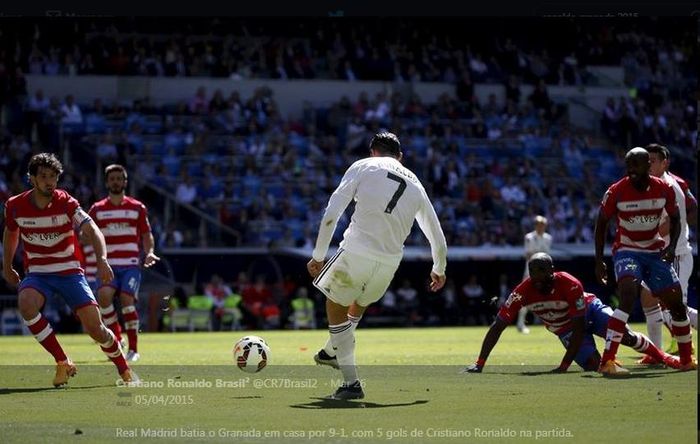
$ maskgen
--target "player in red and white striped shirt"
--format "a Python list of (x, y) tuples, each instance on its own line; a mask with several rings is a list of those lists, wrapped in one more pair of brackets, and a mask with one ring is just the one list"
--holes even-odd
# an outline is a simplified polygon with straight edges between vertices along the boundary
[[(659, 178), (650, 176), (650, 155), (645, 149), (638, 147), (629, 151), (625, 157), (627, 176), (610, 186), (602, 201), (595, 229), (595, 272), (600, 283), (607, 284), (607, 270), (603, 257), (603, 253), (608, 223), (611, 218), (616, 217), (617, 221), (616, 239), (613, 245), (613, 259), (620, 304), (609, 320), (605, 348), (599, 372), (611, 376), (625, 376), (630, 372), (616, 364), (615, 358), (626, 324), (643, 280), (652, 292), (659, 297), (670, 310), (673, 319), (672, 330), (678, 342), (682, 370), (693, 370), (697, 368), (697, 363), (691, 352), (692, 339), (686, 306), (683, 302), (680, 282), (672, 266), (680, 231), (679, 211), (674, 192), (671, 186)], [(666, 247), (658, 231), (663, 209), (667, 212), (670, 222), (670, 241)]]
[(100, 279), (98, 285), (98, 299), (104, 322), (121, 342), (121, 328), (112, 302), (115, 294), (119, 292), (125, 328), (129, 344), (127, 360), (136, 362), (140, 357), (137, 346), (139, 323), (138, 312), (135, 305), (141, 280), (140, 260), (141, 244), (145, 255), (144, 266), (148, 268), (160, 259), (154, 253), (154, 241), (147, 215), (147, 209), (140, 201), (125, 195), (127, 180), (127, 171), (122, 165), (112, 164), (105, 168), (105, 180), (109, 196), (95, 203), (88, 212), (103, 233), (107, 247), (107, 258), (114, 271), (114, 279), (109, 281)]
[[(133, 382), (138, 379), (129, 367), (113, 334), (101, 321), (96, 301), (86, 282), (77, 252), (78, 245), (74, 227), (78, 227), (82, 234), (90, 239), (97, 254), (98, 275), (105, 280), (112, 280), (113, 272), (106, 260), (106, 249), (104, 238), (93, 221), (82, 209), (77, 201), (64, 190), (57, 189), (57, 182), (63, 168), (59, 160), (51, 153), (39, 153), (30, 159), (28, 176), (33, 188), (9, 199), (5, 205), (5, 216), (6, 222), (3, 239), (3, 276), (10, 285), (18, 286), (18, 306), (25, 323), (41, 345), (53, 356), (57, 363), (53, 385), (58, 386), (68, 383), (68, 378), (76, 374), (77, 368), (67, 356), (58, 341), (48, 321), (40, 312), (48, 296), (57, 292), (78, 316), (85, 330), (99, 344), (106, 355), (114, 362), (124, 382)], [(21, 279), (12, 262), (21, 238), (23, 244), (25, 277)]]

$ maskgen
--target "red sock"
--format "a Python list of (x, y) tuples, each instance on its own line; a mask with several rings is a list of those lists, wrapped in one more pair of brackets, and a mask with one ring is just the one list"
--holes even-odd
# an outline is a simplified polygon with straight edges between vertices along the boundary
[(646, 354), (654, 358), (659, 362), (663, 362), (666, 355), (664, 352), (654, 345), (650, 339), (643, 334), (636, 332), (632, 332), (632, 334), (636, 339), (636, 343), (631, 347), (636, 351)]
[(100, 307), (100, 311), (102, 316), (103, 323), (113, 332), (118, 342), (121, 342), (122, 338), (122, 331), (121, 326), (118, 320), (118, 317), (113, 305), (111, 303), (110, 306), (105, 308)]
[(615, 360), (616, 355), (619, 345), (626, 330), (626, 323), (629, 316), (628, 314), (618, 309), (617, 308), (609, 319), (607, 329), (605, 348), (603, 355), (601, 359), (601, 365), (611, 360)]
[(672, 323), (673, 334), (677, 341), (678, 345), (681, 364), (685, 364), (691, 361), (692, 357), (692, 337), (689, 320), (687, 317), (682, 321), (673, 320)]
[(110, 337), (108, 341), (104, 343), (100, 344), (101, 349), (116, 366), (120, 375), (129, 368), (129, 367), (121, 350), (119, 344), (116, 340), (112, 332), (108, 330)]
[(38, 342), (53, 356), (56, 362), (67, 360), (67, 357), (58, 341), (54, 332), (47, 319), (40, 313), (33, 320), (24, 320), (24, 323), (35, 337)]
[(139, 320), (138, 313), (134, 305), (130, 305), (122, 308), (122, 313), (124, 318), (125, 328), (129, 343), (129, 350), (134, 352), (138, 352), (137, 345), (138, 334), (139, 324)]

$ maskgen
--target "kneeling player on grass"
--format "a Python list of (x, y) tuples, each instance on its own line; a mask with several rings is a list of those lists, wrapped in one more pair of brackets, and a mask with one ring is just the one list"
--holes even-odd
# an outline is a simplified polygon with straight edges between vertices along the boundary
[[(594, 295), (583, 291), (582, 284), (573, 276), (565, 272), (555, 272), (551, 256), (545, 253), (535, 253), (528, 263), (530, 276), (518, 285), (501, 307), (497, 316), (484, 339), (479, 357), (476, 363), (467, 367), (462, 371), (470, 373), (481, 373), (491, 351), (498, 341), (502, 332), (517, 316), (518, 311), (525, 306), (542, 320), (548, 330), (557, 335), (566, 348), (566, 352), (559, 366), (551, 372), (556, 373), (566, 372), (573, 360), (586, 371), (594, 371), (598, 369), (601, 357), (596, 348), (593, 335), (605, 338), (608, 320), (613, 312), (611, 308), (605, 305)], [(665, 353), (656, 347), (645, 335), (632, 331), (627, 327), (622, 340), (623, 344), (641, 353), (647, 354), (670, 367), (678, 368), (680, 363), (677, 357)]]

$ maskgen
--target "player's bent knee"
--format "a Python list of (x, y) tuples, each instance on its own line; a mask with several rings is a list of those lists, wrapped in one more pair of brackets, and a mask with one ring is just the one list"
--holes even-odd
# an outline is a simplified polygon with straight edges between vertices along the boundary
[(29, 320), (35, 317), (39, 313), (45, 302), (43, 295), (34, 289), (29, 288), (21, 291), (18, 296), (18, 308), (23, 318)]
[(124, 293), (120, 293), (119, 297), (121, 304), (123, 307), (130, 306), (134, 306), (135, 304), (135, 296), (128, 294)]
[(643, 308), (652, 308), (658, 305), (658, 301), (651, 292), (651, 291), (642, 285), (640, 292), (640, 296), (641, 304)]
[(108, 307), (113, 302), (115, 291), (110, 287), (103, 287), (98, 290), (97, 298), (99, 305), (102, 307)]
[(105, 327), (100, 323), (96, 324), (91, 324), (88, 326), (84, 325), (85, 330), (89, 335), (94, 340), (101, 344), (107, 342), (110, 336), (108, 331), (106, 327)]

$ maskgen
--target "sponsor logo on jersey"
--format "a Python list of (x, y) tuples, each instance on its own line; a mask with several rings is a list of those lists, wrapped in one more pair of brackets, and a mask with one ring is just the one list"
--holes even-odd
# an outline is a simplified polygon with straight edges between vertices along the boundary
[(36, 233), (26, 234), (26, 238), (33, 242), (34, 241), (48, 241), (55, 240), (63, 234), (62, 232), (51, 232), (47, 233)]
[(649, 224), (657, 223), (659, 219), (659, 215), (639, 215), (635, 216), (632, 216), (627, 219), (629, 223), (634, 224), (646, 225)]

